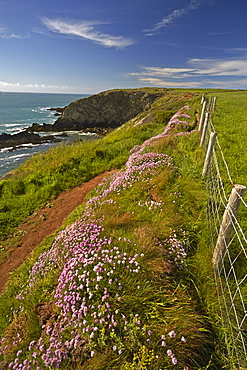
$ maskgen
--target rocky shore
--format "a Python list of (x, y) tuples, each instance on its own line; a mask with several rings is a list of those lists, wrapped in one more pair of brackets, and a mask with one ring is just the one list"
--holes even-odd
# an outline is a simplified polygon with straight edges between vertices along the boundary
[(5, 148), (10, 148), (11, 151), (16, 149), (20, 146), (22, 146), (26, 144), (38, 144), (56, 142), (62, 141), (62, 139), (58, 139), (56, 138), (52, 135), (43, 136), (43, 137), (38, 134), (33, 133), (26, 130), (19, 133), (11, 135), (11, 134), (2, 133), (0, 136), (0, 149)]
[(63, 108), (60, 107), (48, 109), (55, 112), (55, 115), (60, 117), (52, 124), (43, 123), (42, 125), (34, 123), (24, 131), (13, 135), (3, 133), (0, 136), (0, 149), (10, 147), (12, 151), (21, 145), (30, 143), (35, 144), (62, 141), (62, 139), (56, 139), (53, 135), (41, 136), (38, 133), (50, 132), (79, 131), (95, 133), (100, 136), (105, 135), (115, 128), (120, 126), (144, 111), (150, 108), (153, 102), (164, 94), (163, 92), (151, 93), (146, 92), (142, 89), (135, 89), (131, 90), (113, 90), (107, 91), (81, 99), (75, 101)]

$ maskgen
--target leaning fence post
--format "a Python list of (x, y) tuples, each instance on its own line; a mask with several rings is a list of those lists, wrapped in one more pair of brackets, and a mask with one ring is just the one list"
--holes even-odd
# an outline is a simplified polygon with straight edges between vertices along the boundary
[(203, 127), (201, 139), (200, 146), (203, 146), (206, 136), (206, 134), (208, 126), (209, 121), (210, 113), (206, 113), (205, 121)]
[(204, 164), (202, 175), (204, 177), (206, 177), (211, 162), (211, 158), (214, 146), (214, 144), (217, 134), (217, 132), (212, 132), (210, 135), (210, 137), (207, 151)]
[(203, 123), (205, 118), (206, 108), (207, 103), (206, 99), (203, 103), (203, 105), (200, 119), (199, 126), (198, 130), (201, 131), (202, 131)]
[(231, 234), (233, 227), (234, 221), (237, 215), (241, 200), (244, 194), (246, 187), (242, 185), (235, 185), (230, 195), (227, 206), (224, 213), (218, 237), (214, 251), (212, 261), (214, 268), (216, 268), (220, 262), (223, 254), (229, 243)]

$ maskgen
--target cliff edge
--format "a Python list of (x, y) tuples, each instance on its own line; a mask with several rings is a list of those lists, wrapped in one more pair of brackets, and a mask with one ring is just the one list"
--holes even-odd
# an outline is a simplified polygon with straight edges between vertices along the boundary
[(89, 128), (101, 127), (106, 128), (114, 128), (119, 126), (138, 115), (146, 109), (150, 109), (151, 105), (155, 100), (163, 95), (163, 93), (149, 93), (138, 90), (112, 90), (104, 92), (85, 98), (74, 101), (64, 108), (62, 114), (53, 125), (53, 131), (74, 130), (81, 130)]

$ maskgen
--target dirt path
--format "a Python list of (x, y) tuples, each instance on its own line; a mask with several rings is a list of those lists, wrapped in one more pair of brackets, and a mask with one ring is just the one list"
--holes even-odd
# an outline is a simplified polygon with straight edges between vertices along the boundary
[(30, 254), (32, 250), (44, 240), (48, 236), (54, 233), (62, 224), (65, 218), (68, 217), (71, 212), (85, 200), (87, 193), (95, 187), (108, 175), (114, 171), (110, 172), (106, 172), (97, 176), (91, 180), (66, 192), (61, 193), (56, 199), (49, 203), (49, 205), (41, 210), (36, 214), (28, 219), (26, 223), (21, 226), (18, 230), (25, 230), (25, 234), (22, 236), (20, 244), (13, 251), (8, 259), (0, 265), (0, 294), (3, 290), (8, 279), (9, 273), (19, 267)]

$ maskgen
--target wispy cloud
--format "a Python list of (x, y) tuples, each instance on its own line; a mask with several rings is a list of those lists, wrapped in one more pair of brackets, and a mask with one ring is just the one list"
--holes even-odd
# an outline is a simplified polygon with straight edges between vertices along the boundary
[(144, 67), (142, 68), (142, 72), (132, 73), (130, 75), (139, 77), (140, 76), (148, 76), (166, 78), (180, 78), (189, 77), (191, 74), (193, 70), (190, 68), (175, 68), (149, 67)]
[(7, 32), (7, 31), (4, 27), (0, 26), (0, 38), (3, 39), (21, 39), (28, 38), (30, 37), (29, 33), (28, 35), (18, 35), (14, 33), (11, 33)]
[(192, 72), (197, 75), (214, 76), (241, 76), (239, 77), (247, 76), (247, 59), (237, 59), (233, 60), (221, 59), (189, 59), (188, 64), (195, 68)]
[(105, 23), (94, 21), (66, 21), (59, 19), (54, 19), (42, 18), (44, 25), (51, 31), (55, 33), (71, 36), (77, 37), (89, 40), (104, 46), (107, 47), (124, 48), (134, 43), (132, 39), (120, 36), (116, 36), (102, 33), (96, 30), (95, 27), (99, 25)]
[(145, 83), (145, 84), (148, 83), (154, 86), (162, 86), (178, 88), (188, 87), (192, 88), (201, 86), (201, 82), (199, 81), (176, 82), (172, 81), (168, 81), (163, 79), (155, 78), (140, 78), (139, 81)]
[(198, 8), (201, 4), (203, 0), (191, 0), (188, 5), (180, 9), (177, 9), (173, 11), (173, 12), (166, 16), (153, 27), (154, 28), (143, 30), (146, 36), (150, 36), (154, 35), (154, 33), (160, 29), (169, 25), (173, 23), (178, 19), (189, 13), (189, 12)]
[(227, 80), (223, 81), (219, 80), (212, 80), (208, 79), (204, 80), (204, 83), (208, 83), (206, 84), (215, 88), (225, 88), (238, 89), (242, 89), (240, 88), (246, 89), (247, 87), (247, 80), (246, 78), (244, 79), (238, 79), (229, 81)]
[(242, 52), (240, 53), (244, 52), (247, 52), (247, 48), (245, 47), (234, 47), (236, 48), (232, 48), (222, 49), (228, 52)]
[(227, 31), (211, 32), (209, 32), (209, 35), (216, 36), (221, 36), (234, 34), (244, 32), (244, 30), (227, 30)]
[[(226, 86), (233, 88), (247, 86), (247, 63), (247, 59), (203, 59), (189, 59), (186, 64), (187, 67), (183, 68), (157, 67), (142, 67), (141, 71), (139, 72), (130, 73), (129, 76), (133, 76), (137, 78), (139, 82), (149, 83), (153, 85), (158, 85), (178, 87), (187, 87), (209, 85), (214, 85), (215, 87)], [(218, 78), (222, 78), (222, 80), (215, 80)]]

